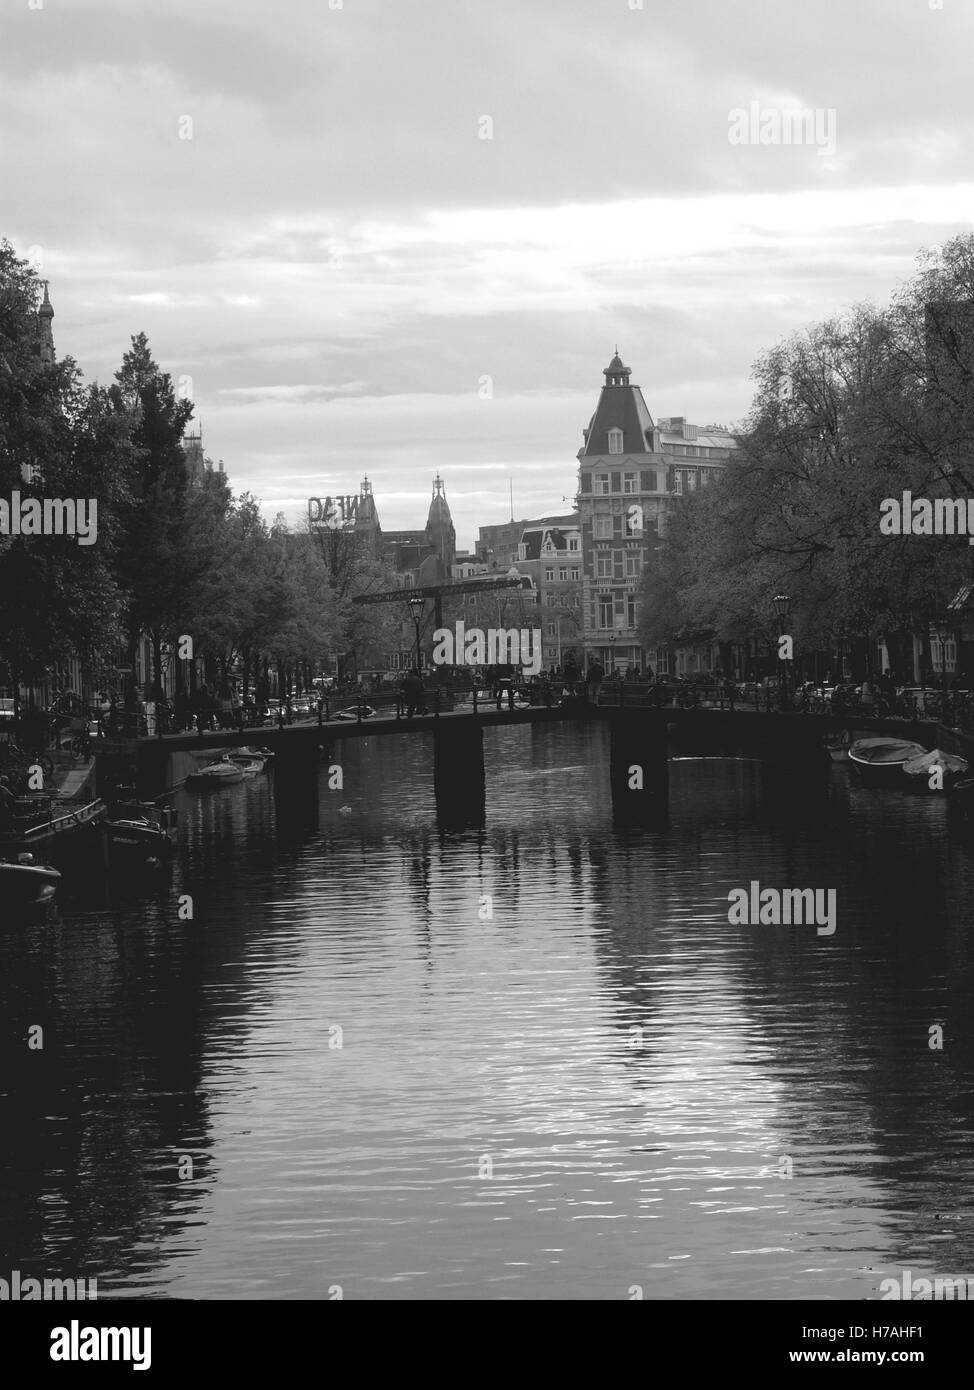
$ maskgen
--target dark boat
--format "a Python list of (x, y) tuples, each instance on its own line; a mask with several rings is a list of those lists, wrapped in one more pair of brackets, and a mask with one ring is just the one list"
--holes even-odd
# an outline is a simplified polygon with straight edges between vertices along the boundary
[(106, 807), (100, 798), (71, 801), (41, 793), (31, 793), (14, 800), (11, 828), (0, 835), (0, 855), (15, 859), (20, 852), (33, 853), (40, 849), (48, 850), (52, 847), (72, 840), (83, 832), (94, 828), (106, 816)]
[(926, 754), (927, 750), (917, 743), (890, 737), (873, 737), (855, 741), (849, 749), (849, 763), (861, 785), (872, 787), (904, 787), (903, 769), (905, 764)]
[(171, 808), (159, 809), (153, 803), (132, 802), (117, 802), (110, 807), (105, 829), (112, 861), (140, 862), (149, 867), (159, 867), (168, 861), (172, 851), (171, 827), (175, 822), (175, 811)]
[(32, 855), (25, 852), (12, 859), (0, 859), (0, 907), (12, 906), (19, 908), (46, 903), (53, 899), (62, 875), (49, 865), (36, 863)]
[(840, 734), (828, 736), (824, 741), (824, 745), (832, 762), (847, 762), (849, 758), (849, 750), (852, 743), (851, 733), (847, 730)]
[[(960, 756), (948, 753), (940, 749), (934, 749), (929, 753), (909, 761), (903, 765), (905, 784), (909, 790), (924, 794), (948, 791), (952, 785), (965, 778), (969, 770), (969, 762)], [(932, 775), (935, 768), (941, 769), (939, 777)]]
[(974, 821), (974, 777), (965, 777), (954, 782), (949, 788), (948, 801), (949, 811), (957, 815), (966, 821)]

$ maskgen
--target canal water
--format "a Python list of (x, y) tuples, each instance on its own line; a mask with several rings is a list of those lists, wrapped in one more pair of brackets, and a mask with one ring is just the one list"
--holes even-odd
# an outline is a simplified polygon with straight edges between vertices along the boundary
[[(116, 885), (109, 901), (93, 875), (51, 922), (0, 930), (0, 1275), (98, 1278), (98, 1295), (166, 1295), (198, 1298), (717, 1299), (878, 1298), (883, 1278), (974, 1275), (974, 856), (949, 827), (944, 800), (853, 788), (839, 766), (827, 787), (780, 784), (755, 761), (687, 759), (672, 763), (669, 828), (643, 832), (613, 831), (603, 727), (546, 726), (487, 729), (487, 830), (442, 836), (435, 827), (430, 746), (425, 738), (379, 738), (340, 747), (344, 788), (332, 791), (322, 767), (320, 830), (282, 840), (277, 832), (272, 778), (179, 798), (179, 847), (169, 883)], [(836, 890), (837, 927), (730, 925), (728, 893), (751, 884)]]

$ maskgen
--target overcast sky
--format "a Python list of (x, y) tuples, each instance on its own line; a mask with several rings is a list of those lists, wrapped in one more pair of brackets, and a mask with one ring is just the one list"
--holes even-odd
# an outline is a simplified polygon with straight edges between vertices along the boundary
[[(534, 0), (106, 0), (0, 1), (0, 234), (41, 260), (51, 286), (57, 354), (75, 356), (88, 378), (110, 379), (133, 333), (145, 330), (157, 361), (176, 378), (190, 377), (207, 453), (223, 461), (234, 485), (295, 520), (309, 495), (355, 491), (368, 473), (385, 527), (423, 526), (434, 473), (443, 474), (461, 545), (472, 543), (478, 525), (507, 520), (511, 477), (518, 517), (564, 510), (576, 487), (576, 452), (616, 342), (654, 416), (681, 414), (698, 423), (739, 421), (749, 408), (751, 361), (781, 336), (863, 299), (882, 300), (913, 271), (916, 251), (970, 229), (974, 204), (973, 3), (965, 0), (696, 0)], [(834, 113), (835, 144), (732, 144), (729, 113), (754, 104), (760, 113), (797, 107)]]

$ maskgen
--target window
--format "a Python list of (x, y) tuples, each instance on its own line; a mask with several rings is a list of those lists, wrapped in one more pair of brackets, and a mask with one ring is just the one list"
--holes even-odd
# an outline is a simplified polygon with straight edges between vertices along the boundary
[(574, 567), (571, 569), (570, 576), (572, 581), (578, 581), (580, 577), (580, 572), (578, 567)]
[(610, 474), (598, 474), (596, 477), (596, 486), (595, 490), (597, 495), (607, 496), (610, 492)]
[(599, 619), (598, 627), (603, 628), (611, 628), (614, 626), (613, 619), (613, 605), (611, 596), (600, 596), (598, 601)]
[(621, 454), (623, 451), (623, 432), (617, 428), (609, 429), (608, 436), (609, 454)]
[(605, 554), (601, 554), (596, 557), (596, 578), (612, 578), (612, 558), (610, 553)]
[(568, 550), (571, 552), (576, 552), (580, 550), (580, 540), (578, 536), (570, 536), (568, 544)]
[(559, 568), (558, 575), (559, 581), (563, 582), (567, 581), (568, 577), (568, 572), (567, 568)]
[(636, 623), (635, 608), (635, 596), (627, 596), (626, 601), (626, 626), (631, 629), (635, 627)]
[(665, 675), (669, 674), (669, 651), (664, 647), (657, 647), (656, 652), (656, 671), (657, 675)]
[(623, 494), (633, 494), (637, 492), (637, 474), (634, 472), (625, 472), (623, 475)]
[(547, 583), (553, 582), (554, 578), (554, 568), (546, 568), (545, 573), (545, 578)]
[(594, 539), (611, 539), (612, 535), (612, 521), (611, 516), (600, 515), (596, 515), (594, 519)]
[(625, 573), (627, 578), (631, 578), (638, 577), (640, 570), (640, 555), (638, 551), (632, 551), (626, 553), (625, 562)]
[(552, 637), (556, 636), (556, 624), (553, 622), (549, 622), (547, 625), (547, 633), (548, 637)]

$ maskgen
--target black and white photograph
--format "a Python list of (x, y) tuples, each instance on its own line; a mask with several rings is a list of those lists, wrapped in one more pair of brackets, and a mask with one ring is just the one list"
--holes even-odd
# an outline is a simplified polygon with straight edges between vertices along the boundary
[(225, 1328), (244, 1371), (247, 1306), (288, 1334), (295, 1304), (320, 1303), (645, 1303), (636, 1325), (728, 1368), (722, 1337), (745, 1338), (748, 1369), (818, 1363), (937, 1366), (974, 1290), (974, 2), (952, 0), (0, 0), (0, 1304), (30, 1366), (87, 1363), (176, 1377), (191, 1328)]

